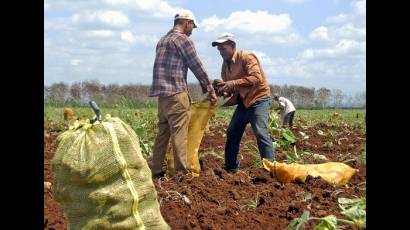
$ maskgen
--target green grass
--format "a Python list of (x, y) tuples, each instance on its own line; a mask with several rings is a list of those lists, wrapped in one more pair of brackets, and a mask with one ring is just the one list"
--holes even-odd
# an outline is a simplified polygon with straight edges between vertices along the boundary
[[(106, 114), (110, 114), (121, 119), (132, 127), (140, 138), (142, 142), (150, 148), (152, 147), (156, 135), (158, 131), (157, 124), (157, 108), (137, 109), (132, 107), (126, 103), (122, 103), (115, 108), (101, 108), (102, 118)], [(295, 126), (298, 122), (304, 125), (314, 125), (318, 123), (325, 123), (338, 125), (342, 124), (346, 124), (356, 128), (363, 129), (365, 128), (364, 118), (365, 110), (363, 109), (341, 109), (337, 110), (329, 109), (323, 110), (297, 110), (295, 114)], [(58, 107), (48, 104), (44, 105), (44, 123), (53, 123), (63, 127), (63, 113), (64, 107)], [(235, 107), (224, 108), (226, 107), (218, 107), (215, 117), (210, 120), (209, 126), (214, 127), (227, 127), (230, 121)], [(79, 118), (92, 119), (95, 115), (93, 111), (90, 107), (71, 107)], [(336, 111), (340, 115), (335, 118), (333, 115)]]
[[(335, 123), (335, 124), (343, 122), (347, 123), (348, 125), (355, 126), (361, 125), (364, 127), (365, 125), (364, 118), (366, 110), (364, 109), (325, 109), (321, 110), (297, 110), (295, 114), (295, 121), (301, 120), (305, 121), (310, 125), (318, 123)], [(335, 113), (340, 114), (335, 116)]]
[[(353, 126), (363, 126), (365, 125), (364, 121), (365, 109), (326, 109), (322, 110), (296, 110), (294, 121), (295, 125), (299, 121), (312, 125), (319, 123), (336, 123), (343, 122)], [(114, 116), (116, 116), (124, 120), (133, 123), (138, 121), (133, 118), (136, 111), (139, 111), (138, 119), (143, 119), (146, 121), (156, 120), (149, 123), (156, 123), (157, 121), (156, 112), (157, 114), (157, 108), (137, 109), (126, 106), (119, 106), (116, 108), (101, 108), (102, 113), (103, 115), (108, 113)], [(63, 107), (57, 107), (48, 105), (44, 105), (44, 116), (45, 120), (61, 123), (63, 122)], [(210, 122), (211, 125), (217, 123), (224, 123), (228, 124), (233, 114), (235, 107), (226, 108), (222, 107), (218, 107), (216, 115)], [(90, 107), (72, 107), (79, 118), (93, 118), (94, 114)], [(332, 116), (335, 112), (341, 115), (336, 117)]]
[[(299, 121), (304, 125), (314, 125), (318, 123), (325, 123), (337, 125), (341, 123), (345, 123), (353, 127), (360, 128), (365, 128), (365, 123), (364, 121), (365, 109), (340, 109), (336, 110), (332, 109), (325, 109), (323, 110), (297, 110), (295, 114), (295, 118), (294, 122), (296, 126)], [(152, 130), (157, 128), (157, 108), (137, 109), (129, 107), (126, 105), (121, 105), (116, 108), (101, 108), (102, 115), (107, 114), (118, 117), (129, 124), (133, 128), (137, 131), (142, 128), (146, 130)], [(226, 127), (229, 123), (234, 111), (234, 107), (227, 108), (223, 107), (218, 107), (216, 115), (210, 122), (210, 126), (221, 126)], [(63, 107), (57, 107), (48, 105), (44, 105), (44, 120), (53, 122), (59, 124), (63, 124)], [(72, 107), (79, 118), (94, 118), (94, 113), (90, 107)], [(341, 115), (336, 117), (332, 116), (336, 112)]]

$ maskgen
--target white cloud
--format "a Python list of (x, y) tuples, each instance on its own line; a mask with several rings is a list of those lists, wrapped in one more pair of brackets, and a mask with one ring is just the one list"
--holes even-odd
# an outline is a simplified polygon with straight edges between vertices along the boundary
[(133, 32), (128, 31), (124, 31), (122, 32), (121, 33), (121, 40), (131, 43), (135, 43), (136, 41), (136, 40), (133, 34), (131, 33)]
[(98, 38), (111, 38), (115, 36), (115, 33), (113, 31), (109, 30), (91, 30), (93, 31), (88, 31), (86, 32), (86, 36)]
[(341, 40), (334, 48), (326, 49), (308, 49), (304, 51), (303, 52), (300, 56), (301, 57), (306, 59), (321, 58), (339, 58), (349, 56), (360, 55), (364, 55), (365, 53), (365, 42), (359, 42), (352, 40)]
[(156, 44), (158, 42), (159, 38), (155, 36), (151, 35), (137, 35), (135, 38), (136, 42), (142, 45), (152, 46)]
[(358, 1), (352, 2), (352, 5), (355, 13), (359, 15), (365, 15), (366, 13), (366, 2), (365, 0), (362, 0)]
[(314, 41), (323, 42), (332, 42), (333, 44), (339, 42), (340, 40), (347, 39), (362, 41), (364, 41), (366, 37), (366, 28), (358, 28), (351, 24), (344, 24), (344, 25), (336, 27), (335, 26), (329, 27), (321, 26), (315, 29), (309, 34), (309, 38)]
[(326, 27), (322, 26), (319, 27), (315, 29), (309, 34), (309, 38), (313, 40), (320, 41), (328, 41), (329, 39), (328, 29)]
[(214, 30), (221, 25), (226, 21), (225, 19), (221, 19), (219, 18), (215, 15), (211, 16), (213, 17), (205, 18), (200, 24), (205, 30), (206, 31), (210, 31)]
[(100, 27), (119, 28), (123, 28), (129, 25), (129, 20), (127, 15), (120, 11), (102, 10), (97, 11), (84, 11), (78, 14), (74, 14), (72, 17), (72, 21), (77, 25), (89, 27), (88, 26)]
[(165, 0), (78, 0), (74, 1), (70, 0), (53, 0), (50, 4), (48, 1), (48, 5), (54, 10), (69, 11), (77, 12), (86, 9), (90, 10), (103, 9), (113, 9), (131, 13), (139, 17), (154, 18), (172, 18), (176, 12), (182, 10), (182, 8), (173, 6)]
[(262, 52), (253, 51), (259, 56), (263, 57), (260, 59), (269, 60), (268, 62), (261, 61), (267, 79), (270, 84), (285, 85), (299, 85), (307, 87), (313, 87), (317, 89), (321, 87), (334, 88), (342, 89), (345, 92), (352, 92), (358, 90), (362, 90), (365, 85), (365, 66), (362, 60), (358, 61), (355, 59), (343, 58), (345, 59), (334, 59), (328, 58), (317, 60), (319, 59), (307, 59), (300, 57), (280, 58), (273, 58)]
[(266, 11), (257, 11), (255, 12), (248, 10), (244, 11), (238, 11), (231, 13), (228, 18), (219, 18), (215, 16), (215, 15), (209, 18), (204, 19), (200, 24), (205, 28), (205, 31), (210, 31), (215, 30), (218, 26), (227, 30), (235, 30), (242, 31), (250, 33), (257, 33), (272, 34), (283, 33), (289, 30), (291, 26), (292, 22), (288, 14), (282, 14), (274, 15), (270, 14)]
[(267, 37), (266, 40), (271, 43), (273, 44), (280, 45), (297, 45), (305, 43), (305, 40), (298, 34), (294, 33), (291, 33), (287, 34), (279, 36), (275, 36)]
[(147, 14), (145, 16), (152, 16), (160, 18), (172, 18), (178, 11), (182, 10), (182, 8), (176, 7), (171, 6), (167, 1), (161, 0), (151, 0), (147, 1), (137, 0), (104, 0), (105, 3), (112, 6), (126, 7), (129, 9), (133, 9)]
[(326, 22), (334, 24), (339, 24), (347, 22), (352, 20), (352, 16), (350, 15), (345, 14), (341, 13), (343, 14), (339, 14), (335, 16), (328, 17), (326, 20)]
[(346, 24), (334, 30), (334, 36), (337, 38), (349, 39), (364, 40), (366, 35), (366, 28), (359, 28), (355, 27), (351, 24)]
[(327, 26), (320, 26), (316, 28), (310, 33), (309, 38), (314, 41), (319, 42), (326, 42), (321, 45), (331, 45), (331, 47), (323, 47), (319, 49), (308, 49), (303, 52), (302, 56), (306, 58), (315, 58), (326, 57), (333, 58), (354, 53), (358, 53), (365, 59), (364, 55), (366, 43), (365, 44), (366, 36), (365, 18), (366, 8), (366, 1), (361, 0), (359, 1), (353, 1), (350, 5), (353, 11), (353, 12), (349, 14), (341, 13), (336, 16), (328, 17), (326, 20)]
[(45, 0), (46, 4), (48, 5), (48, 9), (50, 10), (67, 11), (78, 11), (84, 9), (93, 9), (97, 8), (101, 6), (101, 0), (74, 0), (76, 1), (70, 0)]
[(71, 65), (75, 66), (79, 65), (82, 61), (83, 60), (77, 59), (72, 59), (71, 61)]
[(280, 75), (287, 77), (287, 78), (291, 77), (295, 78), (310, 78), (312, 75), (307, 68), (307, 66), (302, 62), (298, 60), (294, 60), (290, 59), (291, 60), (287, 63), (282, 63), (281, 65), (277, 65), (276, 68), (278, 68)]
[(130, 4), (135, 1), (127, 0), (103, 0), (103, 2), (105, 2), (111, 5), (125, 5)]
[(357, 1), (352, 1), (350, 5), (353, 9), (353, 13), (349, 14), (346, 14), (342, 13), (335, 16), (328, 17), (326, 20), (327, 23), (332, 24), (341, 24), (348, 23), (363, 26), (365, 26), (366, 17), (366, 1), (364, 0), (361, 0)]
[(67, 17), (67, 18), (60, 17), (62, 18), (46, 18), (45, 16), (44, 21), (44, 30), (47, 31), (51, 31), (56, 32), (60, 31), (61, 32), (65, 31), (69, 31), (73, 29), (73, 24), (71, 18)]
[(272, 65), (273, 63), (271, 58), (265, 53), (260, 51), (253, 50), (250, 52), (253, 52), (258, 58), (262, 65), (263, 66), (268, 65)]

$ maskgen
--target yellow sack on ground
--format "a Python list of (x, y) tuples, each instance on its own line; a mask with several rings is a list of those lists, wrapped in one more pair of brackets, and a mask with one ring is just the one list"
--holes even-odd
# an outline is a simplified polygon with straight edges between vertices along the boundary
[[(215, 114), (216, 110), (216, 105), (212, 105), (208, 99), (199, 102), (195, 102), (191, 105), (190, 114), (189, 125), (188, 129), (187, 166), (188, 171), (192, 173), (195, 176), (199, 176), (200, 170), (199, 157), (198, 152), (205, 130), (209, 120)], [(171, 176), (174, 175), (174, 159), (173, 155), (172, 148), (168, 148), (166, 155), (167, 165), (167, 175)]]
[(284, 183), (288, 183), (297, 180), (303, 182), (305, 182), (307, 176), (309, 175), (313, 177), (321, 177), (326, 181), (330, 183), (340, 185), (344, 185), (348, 183), (351, 177), (355, 174), (357, 170), (343, 163), (337, 162), (330, 162), (319, 164), (297, 164), (295, 163), (289, 164), (277, 162), (271, 162), (263, 158), (263, 164), (265, 169), (275, 174), (279, 182)]
[(58, 138), (58, 147), (52, 162), (52, 167), (54, 174), (53, 189), (54, 197), (61, 206), (68, 223), (68, 229), (80, 229), (84, 230), (93, 229), (107, 230), (112, 229), (122, 229), (126, 230), (145, 229), (161, 230), (170, 229), (161, 214), (155, 187), (152, 180), (151, 172), (146, 161), (142, 156), (138, 138), (132, 128), (118, 118), (108, 116), (103, 121), (92, 124), (85, 120), (72, 122), (69, 130), (61, 134)]

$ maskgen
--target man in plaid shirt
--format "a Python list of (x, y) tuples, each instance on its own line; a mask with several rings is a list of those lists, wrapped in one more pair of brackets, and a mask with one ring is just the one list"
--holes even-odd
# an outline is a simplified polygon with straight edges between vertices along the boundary
[(203, 93), (209, 93), (209, 98), (212, 104), (216, 103), (217, 98), (207, 74), (202, 64), (197, 55), (193, 42), (189, 37), (192, 33), (193, 28), (197, 28), (198, 24), (190, 11), (186, 10), (175, 15), (174, 26), (168, 33), (159, 40), (156, 49), (156, 56), (153, 71), (153, 82), (150, 91), (149, 96), (154, 97), (158, 96), (158, 121), (159, 132), (154, 143), (152, 167), (152, 173), (154, 178), (165, 174), (162, 167), (169, 141), (171, 141), (174, 155), (174, 164), (175, 172), (179, 172), (188, 173), (187, 162), (187, 138), (189, 119), (189, 114), (191, 99), (188, 93), (187, 80), (187, 72), (188, 68), (191, 70), (200, 83)]

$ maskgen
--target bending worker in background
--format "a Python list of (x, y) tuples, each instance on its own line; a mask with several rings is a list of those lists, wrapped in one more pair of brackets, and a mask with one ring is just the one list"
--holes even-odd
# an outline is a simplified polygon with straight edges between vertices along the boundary
[(292, 102), (288, 99), (284, 97), (280, 97), (278, 94), (274, 94), (273, 98), (278, 102), (281, 116), (282, 122), (282, 127), (288, 127), (292, 128), (293, 127), (293, 123), (294, 115), (296, 110)]
[(219, 52), (223, 59), (221, 75), (223, 81), (217, 84), (224, 93), (232, 95), (224, 104), (226, 106), (237, 105), (227, 130), (227, 141), (225, 147), (225, 170), (229, 172), (237, 172), (240, 165), (238, 158), (238, 153), (242, 136), (246, 126), (249, 122), (256, 137), (257, 143), (261, 158), (265, 158), (270, 161), (274, 161), (274, 154), (275, 150), (268, 129), (268, 117), (271, 100), (270, 97), (270, 89), (261, 65), (255, 54), (250, 52), (237, 49), (235, 40), (233, 35), (229, 33), (222, 33), (212, 44), (213, 47), (217, 46)]
[(174, 168), (176, 172), (188, 173), (187, 166), (187, 138), (191, 100), (188, 90), (187, 81), (187, 70), (190, 69), (198, 80), (202, 88), (203, 93), (209, 93), (209, 98), (212, 104), (216, 103), (217, 98), (207, 74), (196, 52), (193, 42), (189, 37), (192, 33), (193, 29), (199, 26), (192, 12), (185, 10), (175, 15), (174, 20), (174, 27), (164, 36), (159, 41), (156, 47), (156, 56), (153, 71), (153, 80), (149, 95), (150, 97), (154, 97), (158, 96), (158, 124), (159, 132), (155, 140), (153, 150), (152, 173), (154, 178), (166, 174), (162, 169), (162, 164), (164, 160), (169, 141), (171, 141), (174, 155)]

